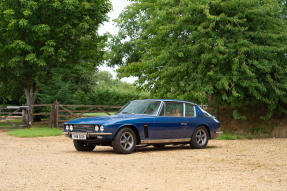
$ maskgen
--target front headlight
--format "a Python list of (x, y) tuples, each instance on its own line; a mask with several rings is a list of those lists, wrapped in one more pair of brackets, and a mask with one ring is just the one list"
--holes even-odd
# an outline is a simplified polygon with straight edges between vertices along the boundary
[(99, 126), (97, 125), (95, 125), (95, 131), (99, 131)]
[(103, 132), (104, 130), (104, 126), (102, 124), (100, 127), (100, 131)]
[(69, 125), (65, 125), (65, 128), (68, 132), (69, 129)]
[(70, 125), (70, 131), (73, 131), (73, 127), (74, 126)]

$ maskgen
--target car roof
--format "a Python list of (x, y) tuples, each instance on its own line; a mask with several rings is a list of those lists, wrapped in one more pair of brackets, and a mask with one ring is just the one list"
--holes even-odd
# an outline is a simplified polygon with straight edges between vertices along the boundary
[(144, 100), (148, 100), (161, 101), (170, 101), (181, 102), (190, 103), (194, 105), (198, 105), (196, 104), (195, 103), (183, 100), (169, 99), (142, 99)]

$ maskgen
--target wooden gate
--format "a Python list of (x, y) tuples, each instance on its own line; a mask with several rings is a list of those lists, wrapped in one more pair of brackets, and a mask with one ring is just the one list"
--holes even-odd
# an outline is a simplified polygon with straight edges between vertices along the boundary
[(60, 127), (65, 122), (77, 118), (97, 116), (110, 115), (118, 111), (121, 106), (97, 105), (63, 105), (56, 102), (52, 104), (36, 104), (28, 106), (14, 106), (0, 107), (0, 129), (18, 128), (29, 127), (33, 124), (33, 118), (35, 122), (40, 119), (42, 124), (44, 122), (45, 126), (56, 127)]
[(111, 115), (118, 111), (121, 106), (100, 105), (69, 105), (55, 104), (54, 107), (54, 112), (55, 110), (54, 117), (54, 121), (55, 127), (57, 127), (65, 122), (70, 120), (72, 119), (86, 117), (98, 116), (107, 115)]
[(29, 127), (31, 124), (29, 117), (29, 107), (27, 106), (9, 106), (5, 107), (0, 107), (0, 129), (18, 128), (25, 127)]
[(31, 105), (29, 109), (34, 111), (32, 115), (35, 120), (37, 118), (35, 117), (40, 117), (42, 121), (46, 121), (46, 124), (51, 127), (61, 127), (61, 125), (65, 122), (76, 118), (89, 117), (103, 115), (110, 115), (119, 110), (120, 106), (98, 105), (66, 105), (60, 104), (57, 102), (52, 103), (54, 104), (39, 104)]

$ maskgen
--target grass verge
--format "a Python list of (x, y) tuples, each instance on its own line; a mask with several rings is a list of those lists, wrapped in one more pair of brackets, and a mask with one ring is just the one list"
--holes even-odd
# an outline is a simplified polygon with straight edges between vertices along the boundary
[(4, 120), (0, 121), (0, 127), (13, 127), (13, 124), (10, 124), (13, 123), (21, 123), (22, 119), (8, 119), (8, 121), (10, 121), (12, 123), (7, 122), (6, 120)]
[(32, 127), (34, 128), (20, 129), (16, 129), (8, 131), (8, 135), (12, 136), (21, 137), (34, 137), (51, 136), (57, 136), (62, 134), (62, 131), (56, 128), (46, 128)]
[(251, 139), (254, 137), (251, 135), (235, 134), (223, 134), (216, 139), (218, 140), (230, 140), (245, 139)]

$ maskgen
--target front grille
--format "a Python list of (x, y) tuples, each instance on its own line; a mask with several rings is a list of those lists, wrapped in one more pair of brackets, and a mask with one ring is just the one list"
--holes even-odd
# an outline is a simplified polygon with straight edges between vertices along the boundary
[(73, 131), (76, 132), (88, 132), (95, 131), (95, 125), (90, 124), (92, 125), (78, 124), (74, 124), (73, 127)]

